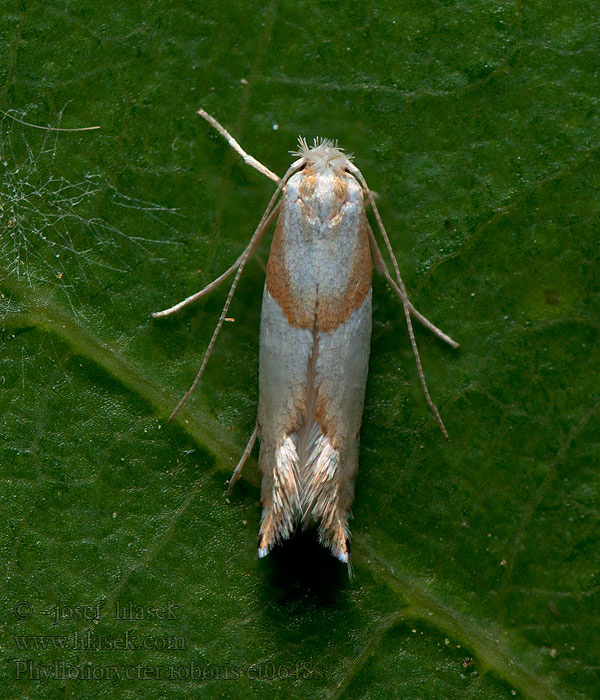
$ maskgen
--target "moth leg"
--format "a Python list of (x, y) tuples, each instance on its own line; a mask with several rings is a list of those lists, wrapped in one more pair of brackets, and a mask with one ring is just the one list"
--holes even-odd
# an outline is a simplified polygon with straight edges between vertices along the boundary
[[(420, 323), (431, 331), (439, 338), (454, 348), (457, 348), (461, 345), (438, 328), (417, 310), (407, 298), (406, 302), (410, 312)], [(393, 282), (390, 278), (390, 281), (394, 290), (401, 299), (403, 298), (401, 290)]]
[(155, 318), (164, 317), (175, 313), (189, 304), (192, 303), (219, 286), (224, 281), (239, 267), (246, 252), (246, 249), (231, 267), (201, 290), (188, 297), (171, 307), (167, 309), (151, 313), (151, 317)]
[(200, 381), (215, 343), (228, 312), (232, 300), (240, 278), (246, 263), (253, 249), (260, 241), (273, 217), (279, 209), (280, 203), (274, 206), (267, 217), (267, 214), (280, 190), (279, 186), (278, 189), (272, 199), (248, 246), (242, 255), (242, 260), (239, 265), (222, 311), (204, 356), (199, 370), (191, 386), (176, 406), (169, 419), (170, 422), (183, 406), (187, 400), (191, 395)]
[(305, 165), (305, 160), (301, 158), (292, 164), (281, 179), (258, 161), (246, 153), (226, 130), (210, 115), (201, 109), (198, 113), (225, 137), (231, 147), (243, 157), (244, 161), (266, 176), (278, 183), (275, 191), (271, 198), (263, 215), (247, 247), (234, 265), (216, 280), (198, 293), (189, 297), (173, 307), (162, 312), (156, 312), (156, 316), (168, 315), (197, 299), (217, 286), (236, 269), (236, 273), (224, 306), (204, 356), (199, 370), (191, 386), (179, 402), (169, 418), (170, 422), (183, 406), (191, 395), (200, 381), (213, 348), (226, 316), (242, 272), (247, 261), (259, 243), (280, 207), (280, 203), (277, 199), (291, 176)]
[[(189, 304), (197, 300), (217, 287), (230, 276), (233, 272), (237, 270), (244, 260), (245, 256), (249, 257), (248, 249), (252, 246), (253, 241), (251, 241), (248, 247), (230, 268), (200, 291), (186, 298), (170, 308), (150, 314), (153, 318), (164, 317), (175, 313)], [(267, 177), (278, 183), (280, 182), (280, 178), (257, 160), (245, 152), (239, 144), (217, 120), (205, 111), (201, 109), (197, 113), (206, 120), (225, 138), (228, 143), (243, 159), (246, 163), (260, 172)], [(272, 216), (264, 225), (268, 228), (272, 220)]]
[(228, 494), (231, 494), (234, 485), (241, 475), (242, 470), (248, 458), (251, 453), (258, 435), (258, 423), (256, 423), (253, 432), (241, 457), (229, 481)]
[(459, 344), (438, 328), (416, 309), (391, 276), (379, 249), (373, 231), (368, 223), (369, 238), (371, 246), (371, 251), (373, 256), (375, 267), (386, 279), (401, 301), (407, 305), (411, 314), (423, 325), (435, 334), (439, 338), (453, 347), (458, 348)]
[[(253, 249), (255, 249), (260, 241), (260, 237), (256, 240), (254, 235), (247, 247), (231, 267), (201, 290), (188, 297), (171, 307), (162, 311), (154, 312), (150, 315), (154, 318), (165, 317), (177, 312), (189, 304), (194, 302), (215, 289), (233, 273), (252, 255)], [(275, 207), (264, 224), (264, 228), (261, 234), (270, 226), (278, 211), (278, 207)]]
[(304, 165), (304, 160), (300, 159), (293, 163), (279, 182), (255, 231), (248, 246), (241, 257), (241, 261), (238, 267), (224, 306), (204, 356), (199, 370), (191, 386), (179, 402), (169, 418), (170, 422), (183, 406), (191, 395), (200, 381), (215, 343), (225, 319), (240, 278), (246, 263), (255, 248), (259, 243), (272, 220), (281, 207), (281, 201), (276, 201), (290, 177)]
[(413, 328), (407, 294), (400, 272), (399, 267), (388, 236), (380, 216), (377, 206), (364, 177), (359, 169), (350, 162), (347, 169), (356, 176), (361, 184), (365, 191), (377, 222), (380, 231), (386, 245), (386, 248), (391, 258), (399, 289), (400, 289), (406, 323), (421, 386), (427, 402), (434, 415), (440, 429), (446, 440), (450, 439), (438, 410), (430, 395), (425, 378)]

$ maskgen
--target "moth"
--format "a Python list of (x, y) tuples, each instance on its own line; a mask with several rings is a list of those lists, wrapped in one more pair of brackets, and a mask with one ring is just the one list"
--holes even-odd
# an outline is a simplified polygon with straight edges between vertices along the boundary
[[(410, 302), (372, 192), (350, 156), (330, 140), (316, 139), (311, 147), (300, 137), (297, 157), (281, 179), (246, 152), (211, 115), (200, 109), (199, 114), (217, 130), (247, 163), (277, 183), (276, 189), (246, 249), (229, 269), (200, 291), (168, 309), (153, 314), (154, 318), (170, 315), (208, 293), (235, 272), (227, 299), (195, 380), (172, 413), (172, 419), (198, 385), (230, 305), (245, 264), (254, 253), (273, 220), (277, 219), (268, 261), (262, 303), (260, 334), (258, 415), (255, 429), (231, 478), (229, 490), (238, 478), (258, 436), (260, 440), (259, 466), (262, 474), (261, 494), (263, 510), (258, 542), (258, 557), (265, 557), (277, 542), (289, 538), (297, 527), (316, 526), (320, 542), (341, 561), (350, 565), (350, 535), (348, 523), (358, 465), (359, 437), (367, 377), (371, 330), (373, 268), (382, 273), (402, 302), (408, 331), (424, 394), (446, 439), (448, 434), (427, 389), (410, 317), (415, 318), (452, 347), (459, 345), (418, 312)], [(369, 204), (392, 262), (394, 278), (385, 263), (365, 212)]]

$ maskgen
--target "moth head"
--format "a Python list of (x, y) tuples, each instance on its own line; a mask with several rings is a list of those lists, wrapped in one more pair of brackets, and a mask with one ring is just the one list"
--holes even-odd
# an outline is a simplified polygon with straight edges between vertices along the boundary
[(337, 142), (328, 139), (318, 138), (314, 139), (312, 147), (309, 147), (306, 141), (303, 137), (299, 137), (298, 142), (299, 148), (292, 154), (303, 159), (309, 167), (315, 168), (317, 170), (322, 170), (329, 168), (335, 171), (345, 171), (352, 159), (352, 154), (346, 154), (342, 148), (338, 147)]

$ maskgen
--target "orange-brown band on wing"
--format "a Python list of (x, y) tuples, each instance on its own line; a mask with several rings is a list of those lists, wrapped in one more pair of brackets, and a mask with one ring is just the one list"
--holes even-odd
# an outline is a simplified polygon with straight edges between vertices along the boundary
[(360, 424), (355, 435), (349, 436), (343, 432), (339, 423), (339, 416), (331, 415), (328, 409), (328, 402), (321, 392), (318, 391), (315, 415), (315, 420), (321, 429), (322, 434), (328, 437), (333, 448), (339, 451), (343, 449), (349, 438), (357, 440), (360, 429)]
[(372, 260), (368, 235), (366, 216), (362, 215), (357, 236), (357, 242), (353, 257), (348, 263), (350, 267), (347, 286), (343, 293), (338, 296), (320, 294), (315, 306), (315, 300), (301, 299), (292, 291), (284, 254), (285, 236), (282, 213), (277, 222), (267, 267), (266, 283), (268, 292), (278, 304), (290, 324), (295, 327), (313, 330), (316, 324), (318, 330), (326, 332), (334, 330), (361, 306), (372, 285)]
[(338, 296), (328, 295), (320, 295), (318, 301), (317, 326), (320, 331), (326, 332), (335, 330), (340, 324), (347, 320), (352, 313), (361, 306), (372, 285), (372, 270), (373, 266), (369, 242), (366, 217), (363, 212), (357, 234), (357, 242), (352, 259), (348, 262), (349, 268), (348, 283), (343, 295)]
[(285, 259), (285, 246), (284, 213), (282, 212), (278, 218), (272, 242), (267, 266), (266, 281), (267, 290), (273, 299), (277, 302), (286, 318), (292, 326), (304, 329), (312, 329), (314, 325), (314, 312), (310, 304), (306, 304), (293, 293)]

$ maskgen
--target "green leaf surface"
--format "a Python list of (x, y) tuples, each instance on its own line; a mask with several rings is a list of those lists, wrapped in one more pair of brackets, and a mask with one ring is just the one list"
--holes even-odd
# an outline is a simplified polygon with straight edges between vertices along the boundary
[[(598, 253), (600, 158), (598, 2), (221, 2), (9, 2), (0, 16), (0, 110), (0, 199), (0, 392), (0, 514), (2, 697), (17, 699), (229, 698), (584, 699), (600, 696), (599, 563), (599, 299)], [(298, 536), (260, 562), (255, 555), (261, 496), (254, 457), (229, 499), (225, 484), (255, 424), (259, 312), (268, 240), (248, 266), (200, 388), (176, 422), (165, 420), (194, 377), (225, 298), (224, 288), (172, 318), (152, 321), (148, 315), (196, 291), (226, 269), (244, 249), (274, 186), (250, 168), (195, 113), (201, 106), (216, 116), (253, 156), (283, 174), (298, 135), (331, 137), (350, 152), (375, 192), (414, 305), (462, 344), (453, 351), (422, 328), (416, 330), (426, 376), (452, 438), (445, 444), (423, 399), (398, 300), (380, 277), (374, 281), (374, 327), (352, 531), (355, 579), (308, 535)], [(69, 129), (100, 124), (93, 132), (47, 132), (11, 119)]]

